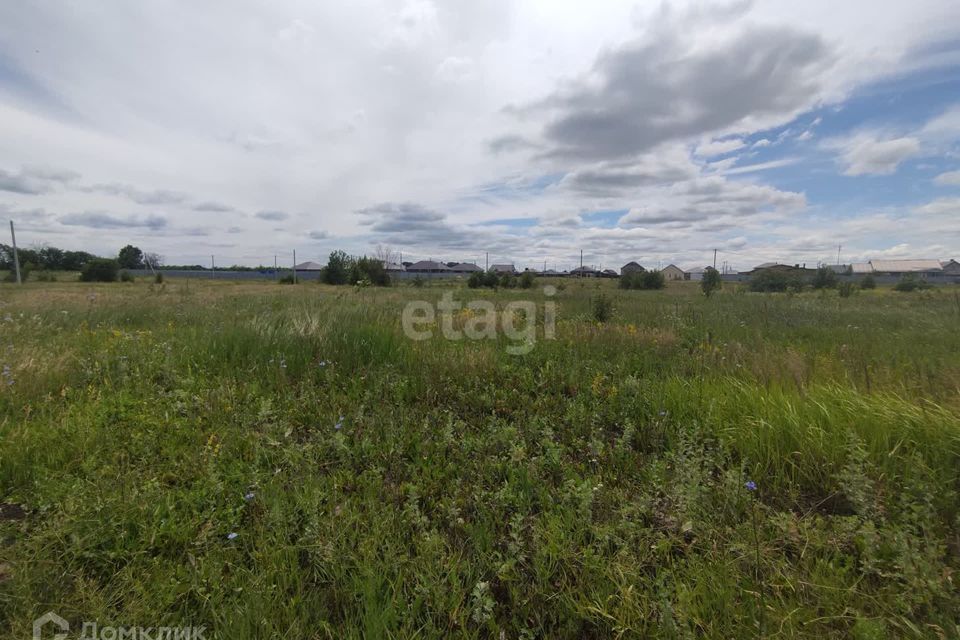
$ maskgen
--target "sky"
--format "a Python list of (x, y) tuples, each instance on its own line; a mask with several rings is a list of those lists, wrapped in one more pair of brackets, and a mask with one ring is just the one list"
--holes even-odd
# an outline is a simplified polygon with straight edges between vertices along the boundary
[(581, 2), (570, 0), (358, 0), (347, 3), (283, 0), (144, 1), (37, 0), (0, 3), (0, 218), (15, 220), (20, 246), (50, 245), (111, 256), (130, 242), (175, 264), (258, 265), (307, 260), (322, 262), (336, 248), (361, 256), (386, 248), (408, 260), (436, 259), (569, 269), (580, 263), (617, 270), (622, 264), (707, 266), (745, 269), (767, 261), (813, 264), (888, 258), (960, 258), (960, 4), (956, 0), (872, 1)]

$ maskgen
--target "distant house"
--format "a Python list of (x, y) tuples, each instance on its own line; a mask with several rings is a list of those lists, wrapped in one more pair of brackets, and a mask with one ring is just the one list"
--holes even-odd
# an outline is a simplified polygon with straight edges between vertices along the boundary
[(590, 267), (584, 266), (582, 267), (578, 267), (570, 271), (570, 275), (574, 277), (599, 277), (599, 271)]
[(564, 277), (568, 275), (566, 272), (557, 271), (553, 269), (547, 269), (540, 273), (542, 276), (551, 277)]
[(475, 272), (481, 272), (484, 270), (475, 264), (471, 263), (454, 263), (450, 266), (450, 270), (455, 273), (462, 274), (469, 274)]
[(420, 261), (412, 264), (406, 267), (406, 272), (417, 273), (450, 273), (451, 269), (441, 262), (429, 261)]
[(960, 277), (960, 263), (953, 259), (941, 263), (944, 275), (952, 277)]
[(495, 264), (490, 267), (490, 271), (499, 274), (516, 274), (516, 270), (513, 264)]
[(600, 277), (611, 278), (616, 278), (620, 275), (614, 270), (609, 268), (604, 270), (600, 273)]
[(945, 271), (939, 260), (923, 260), (874, 260), (870, 262), (873, 274), (891, 276), (903, 276), (909, 274), (925, 279), (931, 278), (936, 279), (941, 278)]
[(809, 269), (804, 265), (797, 264), (791, 265), (772, 262), (759, 264), (751, 270), (739, 274), (753, 276), (763, 271), (771, 271), (779, 273), (784, 273), (798, 275), (815, 275), (816, 269)]
[(688, 269), (685, 273), (685, 279), (693, 281), (702, 281), (704, 274), (706, 270), (706, 267), (693, 267), (695, 268)]
[(404, 272), (406, 269), (403, 264), (391, 262), (383, 262), (384, 269), (389, 273)]
[(850, 272), (854, 275), (865, 275), (874, 273), (870, 263), (854, 263), (850, 265)]
[(667, 281), (681, 281), (685, 279), (685, 272), (674, 264), (671, 264), (661, 270), (662, 274)]
[(308, 261), (295, 265), (295, 270), (300, 271), (321, 271), (325, 266), (312, 261)]
[(641, 265), (634, 261), (632, 261), (622, 266), (620, 271), (621, 275), (626, 275), (630, 273), (642, 272), (644, 269)]

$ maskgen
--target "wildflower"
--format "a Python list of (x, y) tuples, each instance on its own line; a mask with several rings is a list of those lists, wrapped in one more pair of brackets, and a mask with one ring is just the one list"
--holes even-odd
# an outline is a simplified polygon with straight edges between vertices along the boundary
[(285, 358), (281, 358), (279, 364), (280, 368), (284, 368), (285, 369), (287, 367)]
[(318, 364), (318, 367), (323, 368), (330, 364), (329, 362), (325, 360), (321, 360)]
[(249, 501), (253, 500), (255, 496), (255, 492), (248, 492), (248, 493), (243, 496), (245, 497), (243, 497), (245, 501)]
[(662, 410), (658, 413), (660, 417), (664, 417), (668, 415), (668, 411), (666, 410)]
[(336, 431), (337, 430), (341, 430), (343, 425), (344, 417), (343, 415), (340, 415), (338, 420), (334, 427)]
[(746, 489), (750, 491), (754, 491), (758, 488), (755, 482), (751, 480), (748, 480), (745, 484)]
[(227, 539), (229, 540), (233, 540), (237, 538), (238, 536), (238, 534), (234, 532), (232, 532), (227, 535)]

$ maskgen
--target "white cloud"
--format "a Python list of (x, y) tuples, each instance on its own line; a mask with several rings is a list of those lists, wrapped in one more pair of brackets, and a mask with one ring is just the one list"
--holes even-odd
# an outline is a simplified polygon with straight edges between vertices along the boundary
[(935, 183), (942, 186), (960, 186), (960, 170), (956, 171), (952, 171), (943, 173), (934, 178)]
[(870, 175), (888, 175), (894, 173), (901, 162), (920, 153), (921, 149), (920, 141), (914, 137), (901, 137), (881, 140), (876, 133), (860, 133), (847, 138), (824, 141), (824, 148), (838, 151), (840, 161), (844, 166), (844, 174), (849, 176)]
[(726, 154), (737, 150), (743, 148), (745, 144), (742, 139), (736, 138), (721, 140), (715, 140), (698, 145), (696, 149), (696, 155), (704, 157), (711, 157)]

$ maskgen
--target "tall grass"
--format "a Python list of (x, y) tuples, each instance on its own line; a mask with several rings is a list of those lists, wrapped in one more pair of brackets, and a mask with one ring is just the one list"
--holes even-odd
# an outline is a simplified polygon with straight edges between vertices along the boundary
[[(0, 394), (0, 623), (15, 637), (29, 637), (32, 619), (52, 608), (76, 625), (209, 625), (210, 637), (757, 637), (801, 637), (957, 637), (960, 457), (960, 345), (953, 292), (935, 291), (906, 296), (879, 289), (850, 297), (721, 292), (706, 300), (694, 286), (672, 286), (663, 292), (620, 291), (603, 282), (569, 282), (558, 294), (557, 340), (540, 342), (524, 357), (505, 353), (510, 341), (409, 341), (400, 328), (400, 311), (409, 299), (438, 300), (447, 286), (384, 290), (171, 281), (159, 286), (40, 283), (0, 288), (0, 366), (7, 365)], [(546, 300), (540, 291), (461, 290), (458, 298), (483, 297), (500, 306), (517, 299)], [(594, 321), (591, 304), (603, 292), (617, 313), (604, 324)], [(755, 496), (743, 487), (748, 478), (759, 485)]]

